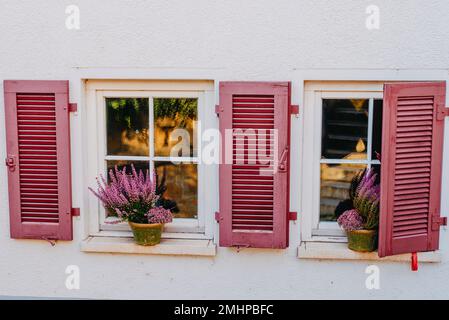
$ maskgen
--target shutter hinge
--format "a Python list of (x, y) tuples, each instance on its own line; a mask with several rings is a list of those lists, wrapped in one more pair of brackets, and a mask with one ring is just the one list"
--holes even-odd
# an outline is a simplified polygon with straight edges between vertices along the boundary
[(215, 220), (218, 222), (220, 222), (221, 219), (220, 214), (219, 212), (215, 212)]
[(293, 115), (299, 115), (299, 105), (290, 105), (290, 114)]
[(80, 208), (71, 208), (71, 216), (80, 216)]
[(75, 112), (79, 111), (77, 109), (77, 103), (69, 103), (69, 112)]
[(449, 107), (444, 107), (440, 108), (437, 112), (437, 120), (445, 120), (443, 119), (447, 116), (449, 116)]
[(289, 220), (291, 221), (295, 221), (297, 220), (297, 216), (298, 216), (297, 212), (289, 212)]
[(218, 105), (215, 105), (215, 112), (217, 115), (218, 117), (220, 113), (221, 112), (224, 110), (219, 106), (221, 105), (216, 104)]
[(440, 230), (438, 229), (442, 226), (446, 226), (447, 224), (447, 217), (434, 216), (432, 219), (432, 230), (435, 231)]

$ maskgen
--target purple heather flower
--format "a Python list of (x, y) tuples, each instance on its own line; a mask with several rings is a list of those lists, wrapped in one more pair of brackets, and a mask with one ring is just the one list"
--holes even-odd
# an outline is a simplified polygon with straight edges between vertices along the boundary
[(340, 226), (346, 231), (348, 231), (359, 230), (363, 228), (363, 220), (362, 218), (355, 209), (351, 209), (353, 210), (348, 210), (343, 213), (338, 219), (337, 221)]

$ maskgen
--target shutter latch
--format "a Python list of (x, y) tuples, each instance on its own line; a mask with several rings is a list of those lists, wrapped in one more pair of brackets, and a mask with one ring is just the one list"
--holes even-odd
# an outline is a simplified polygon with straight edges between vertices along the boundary
[(287, 170), (287, 160), (289, 148), (290, 147), (286, 146), (281, 155), (279, 162), (278, 171), (281, 172), (286, 172)]
[(5, 160), (5, 164), (9, 169), (12, 173), (15, 169), (16, 164), (15, 157), (13, 155), (9, 155)]
[(289, 212), (289, 220), (292, 221), (296, 221), (297, 219), (297, 212)]
[(435, 231), (439, 230), (440, 227), (444, 225), (445, 227), (447, 224), (447, 217), (434, 216), (432, 219), (432, 230)]

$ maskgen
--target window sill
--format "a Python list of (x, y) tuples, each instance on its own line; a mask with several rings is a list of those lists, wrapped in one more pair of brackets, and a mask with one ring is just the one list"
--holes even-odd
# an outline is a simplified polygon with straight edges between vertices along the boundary
[(133, 238), (129, 237), (94, 237), (96, 236), (88, 238), (81, 243), (81, 251), (85, 252), (108, 253), (142, 254), (157, 255), (172, 255), (195, 256), (216, 256), (216, 246), (212, 240), (186, 239), (162, 239), (160, 244), (153, 246), (142, 246), (135, 244)]
[[(379, 261), (402, 262), (410, 262), (411, 258), (410, 254), (404, 254), (380, 258), (378, 256), (377, 252), (363, 253), (353, 251), (348, 248), (346, 243), (328, 242), (303, 242), (298, 248), (298, 253), (297, 255), (299, 259), (340, 260), (360, 260)], [(431, 252), (426, 252), (418, 253), (418, 261), (432, 263), (441, 262), (441, 255), (440, 251), (435, 251)]]

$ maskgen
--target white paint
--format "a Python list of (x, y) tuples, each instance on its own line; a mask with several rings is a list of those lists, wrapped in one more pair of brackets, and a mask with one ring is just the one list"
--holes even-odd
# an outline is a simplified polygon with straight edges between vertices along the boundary
[[(290, 222), (290, 246), (287, 250), (236, 249), (218, 248), (215, 257), (130, 254), (92, 253), (81, 252), (80, 247), (92, 227), (86, 216), (88, 199), (83, 175), (89, 156), (83, 149), (88, 137), (83, 127), (86, 120), (86, 103), (90, 93), (84, 94), (83, 79), (203, 79), (215, 81), (212, 97), (205, 97), (205, 106), (218, 103), (218, 80), (269, 80), (292, 81), (292, 101), (303, 106), (308, 94), (304, 92), (304, 80), (357, 80), (374, 81), (397, 80), (449, 80), (449, 42), (445, 41), (449, 27), (447, 1), (441, 0), (422, 5), (421, 1), (394, 1), (380, 0), (376, 2), (382, 13), (382, 26), (374, 32), (365, 28), (367, 2), (349, 1), (274, 1), (240, 2), (180, 1), (135, 1), (132, 6), (127, 2), (103, 0), (96, 1), (78, 0), (82, 15), (82, 29), (73, 32), (64, 28), (65, 4), (55, 0), (42, 2), (3, 0), (0, 24), (0, 79), (70, 79), (71, 102), (78, 102), (79, 113), (72, 116), (72, 160), (74, 206), (81, 207), (82, 217), (74, 219), (74, 241), (58, 242), (54, 248), (44, 241), (10, 240), (5, 166), (0, 168), (0, 295), (52, 297), (206, 299), (231, 298), (448, 298), (449, 279), (447, 275), (449, 234), (445, 229), (441, 233), (441, 263), (421, 264), (418, 273), (411, 273), (409, 262), (382, 261), (378, 263), (382, 271), (382, 290), (366, 290), (365, 261), (297, 259), (297, 250), (300, 240), (300, 223)], [(311, 138), (302, 134), (308, 124), (302, 107), (299, 117), (292, 117), (292, 142), (291, 163), (299, 163), (291, 169), (291, 211), (298, 211), (300, 217), (313, 214), (305, 209), (309, 200), (300, 191), (310, 187), (309, 173), (303, 170), (302, 155), (307, 152), (304, 144)], [(213, 214), (218, 208), (215, 200), (218, 193), (217, 166), (207, 166), (208, 196), (205, 202), (206, 217), (212, 224), (211, 236), (218, 240), (218, 227), (213, 222)], [(82, 285), (79, 290), (67, 290), (64, 284), (67, 275), (62, 272), (68, 264), (77, 264), (82, 272)], [(446, 132), (443, 194), (449, 194), (449, 131)], [(5, 128), (0, 125), (0, 159), (5, 157)], [(218, 120), (211, 109), (208, 122), (211, 127), (218, 127)], [(449, 200), (443, 196), (442, 213), (449, 212)], [(3, 95), (0, 91), (0, 122), (4, 117)]]

